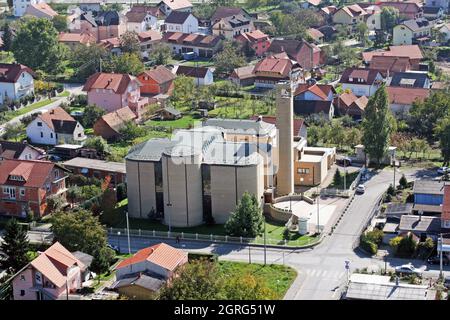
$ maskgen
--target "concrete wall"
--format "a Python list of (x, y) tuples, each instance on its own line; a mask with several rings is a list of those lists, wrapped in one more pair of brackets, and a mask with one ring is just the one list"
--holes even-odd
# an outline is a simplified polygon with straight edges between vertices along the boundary
[(126, 162), (127, 182), (128, 206), (128, 211), (130, 216), (136, 218), (147, 218), (152, 208), (156, 209), (156, 205), (154, 163), (152, 162), (139, 162), (127, 160)]

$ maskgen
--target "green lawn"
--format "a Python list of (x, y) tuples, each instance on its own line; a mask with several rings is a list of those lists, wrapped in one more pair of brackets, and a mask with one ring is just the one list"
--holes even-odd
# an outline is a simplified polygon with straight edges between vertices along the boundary
[[(359, 171), (355, 171), (357, 172), (348, 173), (346, 177), (346, 184), (345, 188), (348, 189), (350, 185), (351, 185), (358, 175), (359, 173)], [(342, 176), (341, 183), (337, 185), (336, 185), (334, 181), (327, 187), (329, 188), (344, 189), (344, 173), (341, 169), (341, 178)]]
[(48, 99), (42, 100), (38, 102), (34, 103), (30, 105), (17, 110), (12, 112), (12, 117), (14, 117), (19, 116), (34, 110), (38, 108), (43, 107), (57, 100), (53, 98), (54, 99)]
[[(319, 240), (319, 238), (314, 236), (306, 235), (301, 235), (295, 232), (285, 233), (285, 227), (284, 223), (279, 223), (266, 219), (266, 242), (269, 244), (284, 244), (284, 240), (286, 240), (286, 244), (293, 246), (300, 246), (309, 244)], [(259, 236), (261, 237), (257, 237), (254, 243), (264, 243), (264, 236)]]
[(199, 121), (195, 119), (190, 115), (185, 115), (181, 118), (176, 120), (150, 120), (145, 123), (146, 125), (153, 126), (157, 126), (168, 127), (173, 129), (188, 128), (193, 126), (195, 121)]
[(70, 92), (68, 91), (63, 91), (62, 93), (58, 94), (58, 97), (68, 97), (70, 96)]
[(263, 101), (259, 100), (246, 100), (241, 98), (223, 97), (217, 96), (215, 99), (217, 103), (217, 108), (208, 112), (209, 116), (223, 118), (243, 119), (247, 119), (254, 115), (274, 115), (276, 110), (275, 111), (275, 107), (270, 108), (270, 106)]
[(282, 265), (265, 265), (252, 263), (252, 264), (239, 262), (219, 261), (219, 272), (222, 276), (227, 277), (240, 276), (248, 273), (253, 275), (266, 284), (268, 288), (272, 289), (276, 295), (276, 299), (282, 299), (297, 276), (297, 272), (293, 268)]
[(207, 60), (205, 61), (187, 61), (182, 63), (182, 65), (186, 66), (199, 67), (209, 67), (214, 66), (214, 62), (212, 61)]

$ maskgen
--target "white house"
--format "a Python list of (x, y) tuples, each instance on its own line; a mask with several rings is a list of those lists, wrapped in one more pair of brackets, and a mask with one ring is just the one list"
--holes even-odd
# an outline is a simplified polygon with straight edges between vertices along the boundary
[(132, 10), (126, 13), (127, 27), (127, 31), (139, 33), (149, 30), (158, 30), (158, 21), (157, 17), (152, 15), (148, 12), (142, 11), (134, 11)]
[(394, 27), (393, 32), (393, 45), (410, 45), (416, 42), (421, 40), (428, 39), (431, 35), (431, 31), (433, 24), (426, 19), (421, 18), (413, 20), (415, 19), (405, 21), (398, 25)]
[(27, 10), (28, 5), (32, 4), (36, 4), (42, 2), (42, 0), (13, 0), (13, 12), (15, 17), (21, 17), (25, 14), (26, 8)]
[(443, 34), (443, 39), (444, 37), (445, 41), (449, 41), (450, 39), (450, 23), (446, 23), (446, 24), (442, 26), (439, 30), (439, 32)]
[(339, 82), (344, 90), (349, 89), (357, 96), (364, 96), (368, 97), (373, 95), (380, 86), (383, 81), (383, 78), (380, 72), (374, 69), (354, 68), (347, 68), (343, 73)]
[(58, 107), (57, 108), (44, 112), (36, 117), (26, 128), (27, 136), (31, 141), (31, 143), (46, 145), (54, 145), (66, 143), (77, 144), (81, 144), (86, 138), (83, 128), (80, 123), (73, 118), (65, 111), (62, 108)]
[(157, 6), (166, 16), (170, 15), (173, 11), (192, 12), (193, 8), (193, 7), (192, 3), (188, 0), (164, 0), (160, 2), (159, 2)]
[(31, 69), (21, 64), (10, 64), (0, 63), (0, 103), (4, 103), (7, 99), (13, 100), (17, 100), (23, 97), (34, 94), (34, 78), (33, 80), (34, 73)]
[(439, 7), (443, 9), (445, 13), (446, 12), (449, 12), (450, 6), (450, 0), (426, 0), (425, 2), (425, 6), (428, 7)]
[(177, 76), (181, 75), (185, 75), (185, 76), (194, 78), (194, 81), (196, 85), (208, 85), (212, 84), (214, 80), (213, 77), (213, 73), (211, 69), (206, 67), (192, 67), (188, 66), (178, 65), (173, 70), (173, 71)]
[(165, 27), (164, 26), (165, 31), (172, 32), (193, 33), (197, 33), (199, 25), (198, 24), (198, 19), (193, 15), (189, 12), (182, 12), (174, 11), (166, 18), (164, 23)]

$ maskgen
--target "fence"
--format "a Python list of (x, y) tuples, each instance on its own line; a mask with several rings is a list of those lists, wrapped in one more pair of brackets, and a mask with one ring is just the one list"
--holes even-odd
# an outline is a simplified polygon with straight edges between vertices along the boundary
[[(376, 204), (372, 209), (372, 210), (356, 234), (360, 236), (369, 225), (374, 216), (378, 213), (382, 202), (383, 196), (383, 194), (381, 194), (377, 199)], [(357, 237), (352, 247), (354, 249), (359, 246), (360, 242), (360, 237)]]
[[(178, 237), (184, 240), (211, 242), (237, 244), (249, 244), (264, 245), (264, 237), (249, 238), (243, 237), (234, 237), (225, 235), (203, 234), (165, 231), (147, 230), (143, 230), (129, 229), (130, 237), (136, 236), (145, 238), (174, 239)], [(282, 239), (275, 239), (266, 237), (266, 245), (274, 246), (293, 247), (306, 247), (316, 243), (320, 240), (320, 236), (303, 239), (290, 240)], [(118, 236), (120, 231), (120, 236), (127, 236), (127, 228), (107, 228), (108, 235), (113, 236)]]
[(321, 189), (320, 193), (322, 194), (320, 195), (334, 196), (338, 196), (348, 198), (352, 196), (353, 191), (359, 183), (361, 179), (362, 175), (365, 171), (365, 166), (363, 166), (359, 171), (358, 175), (357, 176), (349, 187), (348, 189), (327, 188)]

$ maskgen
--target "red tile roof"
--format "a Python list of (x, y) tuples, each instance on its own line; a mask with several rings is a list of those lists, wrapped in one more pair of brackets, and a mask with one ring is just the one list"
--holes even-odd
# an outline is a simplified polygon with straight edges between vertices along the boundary
[(400, 15), (409, 14), (414, 14), (418, 13), (421, 9), (419, 5), (415, 2), (397, 1), (382, 1), (374, 4), (382, 8), (385, 7), (393, 7), (399, 10)]
[(291, 61), (287, 59), (280, 59), (273, 57), (268, 57), (256, 63), (254, 70), (255, 73), (262, 72), (276, 73), (281, 75), (286, 77), (289, 73), (293, 65)]
[(163, 66), (157, 66), (149, 70), (146, 70), (137, 77), (140, 77), (145, 75), (149, 77), (159, 84), (163, 84), (170, 81), (173, 81), (176, 77), (170, 70)]
[(172, 10), (178, 10), (180, 9), (192, 7), (192, 3), (187, 0), (161, 0)]
[[(33, 4), (29, 4), (29, 6), (51, 17), (57, 16), (59, 14), (51, 8), (47, 3), (43, 2), (40, 3)], [(28, 11), (28, 6), (27, 9), (26, 11)]]
[[(45, 184), (56, 164), (48, 161), (31, 160), (4, 159), (0, 161), (0, 185), (15, 185), (33, 188), (42, 188)], [(17, 181), (8, 179), (12, 175), (22, 176), (25, 181)]]
[(117, 132), (121, 129), (126, 121), (130, 121), (135, 119), (136, 118), (136, 114), (127, 106), (106, 114), (101, 117), (101, 118), (105, 123), (109, 125), (110, 128)]
[(261, 40), (265, 40), (269, 39), (269, 36), (258, 29), (256, 29), (256, 30), (240, 34), (237, 36), (236, 37), (237, 40), (242, 40), (244, 39), (249, 42), (256, 42)]
[(320, 31), (317, 29), (313, 28), (309, 28), (307, 31), (310, 36), (315, 40), (319, 40), (319, 39), (324, 37), (324, 34)]
[[(293, 127), (293, 134), (295, 137), (300, 136), (300, 131), (304, 124), (304, 119), (296, 118), (293, 121), (294, 126)], [(262, 120), (267, 123), (276, 125), (276, 120), (277, 120), (275, 116), (262, 116)], [(252, 115), (251, 120), (258, 120), (259, 116), (253, 116)]]
[(341, 76), (340, 83), (358, 83), (357, 80), (351, 81), (349, 80), (350, 78), (355, 79), (361, 79), (365, 80), (363, 84), (373, 84), (377, 76), (380, 72), (376, 70), (372, 69), (356, 68), (348, 68), (346, 69), (345, 69)]
[(129, 84), (129, 83), (135, 78), (127, 74), (103, 73), (98, 72), (89, 77), (86, 82), (83, 88), (83, 91), (89, 91), (93, 89), (107, 89), (112, 90), (115, 94), (121, 94), (125, 93), (127, 89)]
[(37, 117), (47, 124), (47, 126), (53, 130), (55, 130), (54, 122), (56, 121), (73, 122), (77, 122), (73, 117), (68, 114), (65, 110), (60, 107), (57, 107), (53, 109), (42, 113)]
[(61, 32), (58, 36), (58, 41), (61, 42), (76, 42), (81, 44), (96, 43), (96, 38), (92, 34), (82, 33), (71, 33)]
[(4, 82), (13, 83), (17, 81), (22, 73), (24, 72), (28, 72), (29, 73), (33, 76), (35, 76), (35, 73), (28, 67), (24, 65), (15, 63), (11, 64), (4, 63), (0, 63), (0, 82)]
[(390, 103), (406, 105), (410, 105), (416, 100), (422, 101), (430, 95), (430, 89), (417, 88), (393, 87), (386, 87), (389, 97)]
[(380, 70), (384, 77), (389, 72), (390, 76), (394, 72), (403, 72), (408, 71), (412, 68), (409, 57), (384, 56), (373, 56), (370, 64), (369, 68), (372, 69)]
[(399, 46), (390, 46), (388, 51), (377, 51), (363, 52), (362, 55), (365, 62), (370, 62), (374, 56), (378, 56), (401, 57), (407, 57), (415, 60), (419, 59), (423, 59), (422, 53), (418, 45), (403, 45)]
[(162, 38), (162, 34), (160, 32), (153, 30), (149, 30), (142, 32), (138, 33), (138, 37), (141, 42), (147, 41), (150, 40), (154, 40), (154, 41), (163, 39)]
[(172, 271), (187, 259), (187, 254), (181, 250), (172, 247), (164, 243), (160, 243), (150, 247), (148, 247), (138, 251), (136, 254), (129, 258), (122, 261), (116, 266), (116, 270), (127, 266), (141, 262), (148, 261), (153, 263), (164, 268), (164, 269)]
[(445, 185), (444, 189), (444, 193), (443, 206), (442, 211), (441, 218), (445, 220), (450, 220), (450, 185)]
[(310, 85), (306, 84), (299, 84), (294, 94), (294, 96), (296, 96), (304, 92), (309, 91), (323, 100), (328, 100), (328, 96), (330, 92), (334, 92), (334, 90), (333, 86), (329, 85), (321, 84), (314, 84)]

